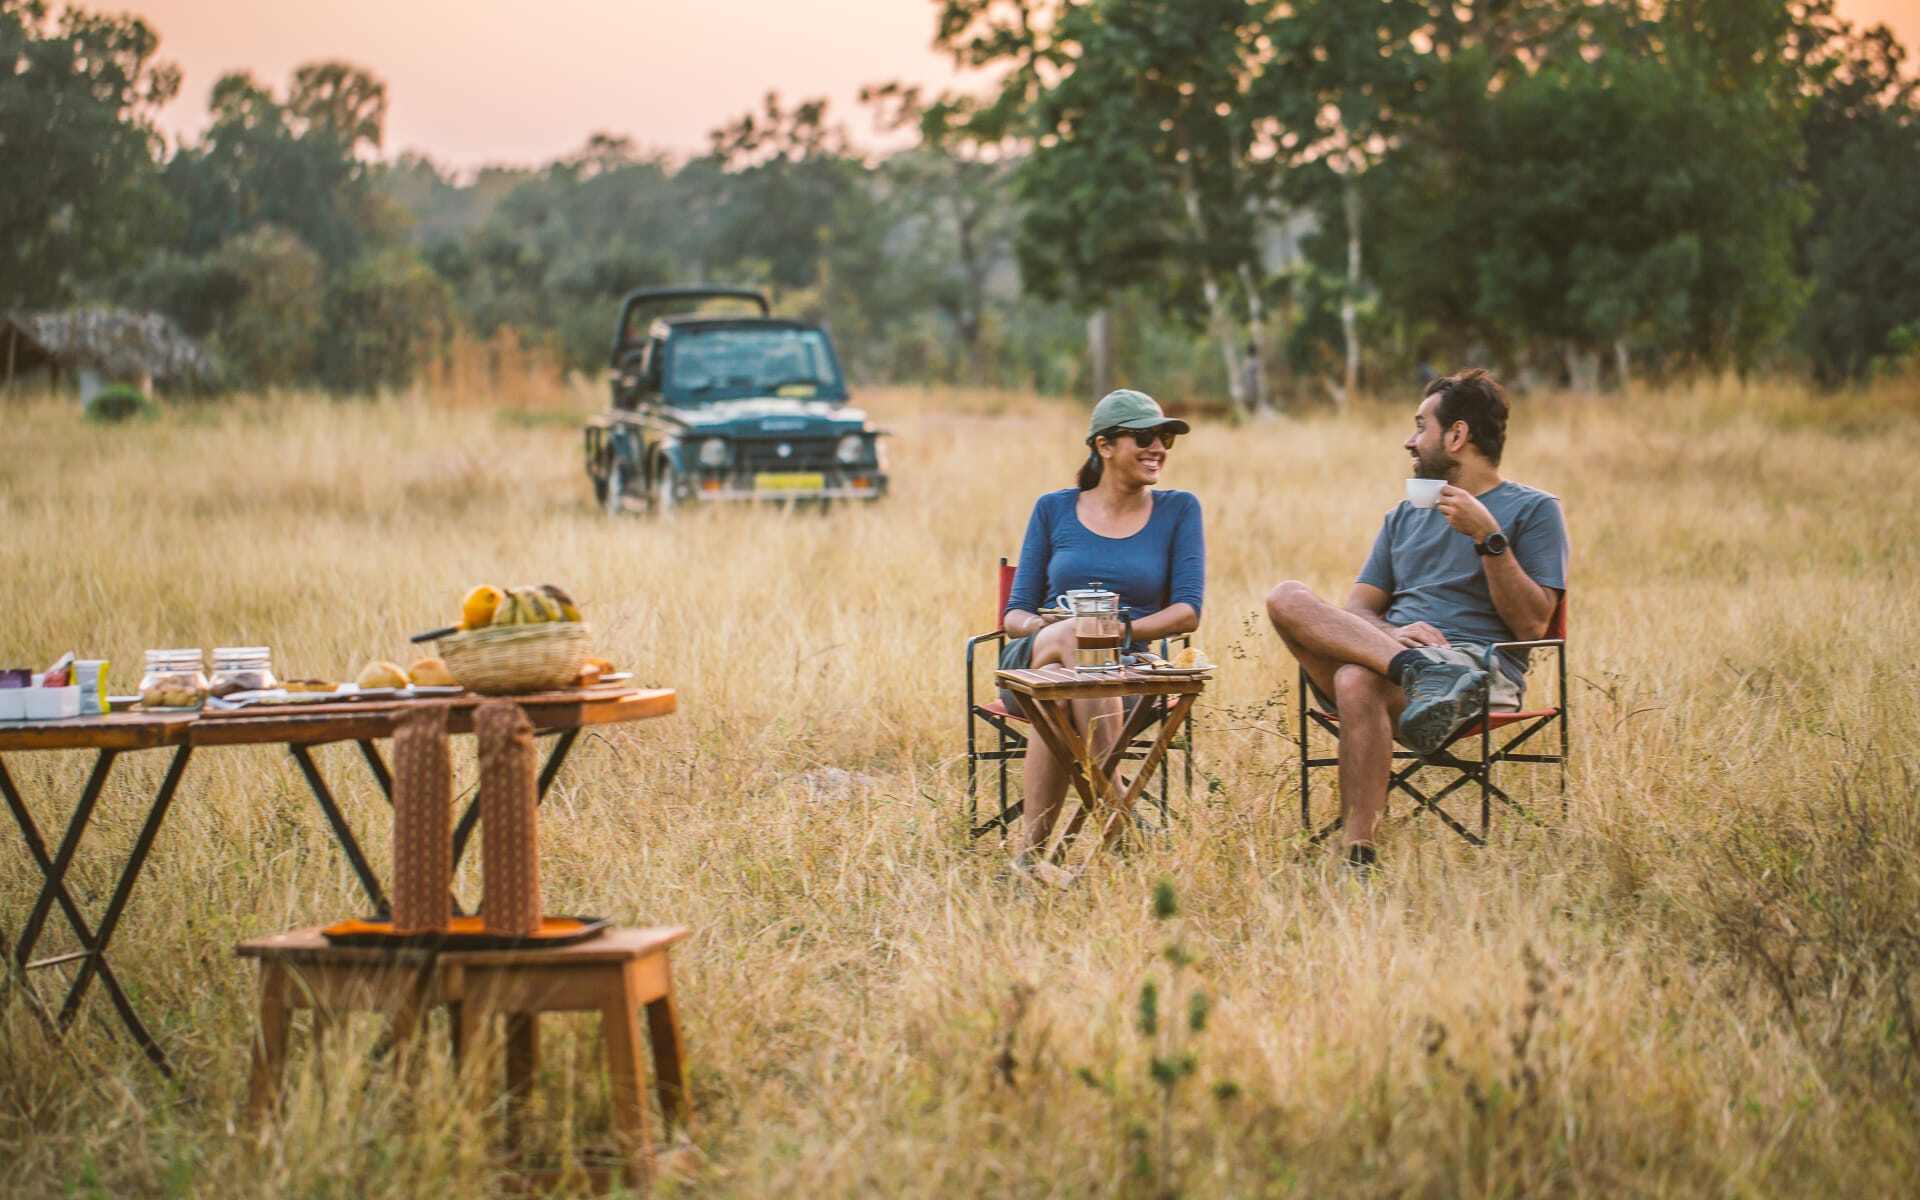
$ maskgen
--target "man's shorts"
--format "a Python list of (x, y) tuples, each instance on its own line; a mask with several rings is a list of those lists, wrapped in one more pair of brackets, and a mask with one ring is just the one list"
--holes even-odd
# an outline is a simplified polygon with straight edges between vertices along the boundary
[[(1523, 684), (1510, 676), (1496, 663), (1491, 667), (1487, 667), (1488, 647), (1473, 643), (1452, 643), (1445, 647), (1427, 647), (1438, 651), (1449, 660), (1477, 669), (1487, 671), (1490, 683), (1489, 694), (1490, 708), (1496, 711), (1516, 711), (1521, 708), (1524, 695)], [(1309, 674), (1307, 678), (1310, 690), (1324, 710), (1333, 712), (1337, 709), (1333, 699), (1325, 694)]]

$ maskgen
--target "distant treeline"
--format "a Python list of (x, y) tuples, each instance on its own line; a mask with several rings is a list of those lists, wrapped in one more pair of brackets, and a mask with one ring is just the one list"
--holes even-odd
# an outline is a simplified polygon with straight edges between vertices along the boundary
[(616, 298), (634, 286), (699, 280), (764, 284), (784, 309), (825, 319), (860, 376), (1079, 389), (1122, 378), (1257, 409), (1386, 388), (1471, 357), (1527, 379), (1597, 387), (1635, 375), (1724, 368), (1790, 370), (1834, 385), (1909, 362), (1920, 344), (1920, 90), (1892, 33), (1840, 21), (1828, 0), (1080, 0), (932, 0), (936, 41), (992, 83), (965, 95), (878, 82), (861, 96), (866, 117), (903, 151), (864, 152), (824, 101), (766, 104), (713, 131), (706, 153), (674, 158), (606, 133), (547, 166), (451, 174), (416, 153), (383, 159), (387, 86), (350, 63), (311, 63), (278, 89), (236, 72), (215, 85), (204, 135), (169, 146), (153, 120), (181, 83), (146, 22), (30, 0), (0, 0), (0, 155), (15, 183), (0, 190), (0, 313), (100, 302), (161, 311), (210, 346), (230, 387), (306, 384), (359, 392), (407, 385), (456, 337), (491, 340), (507, 328), (581, 369), (604, 362)]

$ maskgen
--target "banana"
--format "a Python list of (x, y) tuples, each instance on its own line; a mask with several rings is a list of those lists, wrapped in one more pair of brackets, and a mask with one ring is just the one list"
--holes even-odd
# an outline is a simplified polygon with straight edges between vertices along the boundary
[(498, 627), (510, 626), (520, 623), (520, 603), (518, 595), (512, 591), (508, 591), (504, 595), (494, 615), (492, 625)]
[(582, 620), (582, 614), (572, 598), (562, 589), (550, 583), (541, 585), (540, 590), (549, 599), (559, 606), (560, 619), (569, 622), (578, 622)]
[(534, 624), (561, 620), (560, 606), (537, 587), (523, 586), (514, 589), (513, 593), (519, 602), (523, 623)]

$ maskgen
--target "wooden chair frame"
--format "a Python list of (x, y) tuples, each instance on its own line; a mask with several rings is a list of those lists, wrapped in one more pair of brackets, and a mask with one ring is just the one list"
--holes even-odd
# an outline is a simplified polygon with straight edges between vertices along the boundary
[[(1491, 710), (1487, 691), (1482, 689), (1480, 714), (1451, 736), (1442, 747), (1426, 755), (1396, 748), (1388, 783), (1388, 804), (1397, 790), (1414, 800), (1417, 813), (1427, 811), (1476, 848), (1485, 845), (1494, 800), (1532, 821), (1530, 811), (1492, 781), (1495, 767), (1504, 763), (1558, 766), (1558, 792), (1563, 820), (1567, 810), (1567, 770), (1571, 745), (1566, 651), (1567, 599), (1563, 593), (1550, 621), (1546, 639), (1494, 643), (1489, 652), (1553, 650), (1556, 660), (1557, 704), (1547, 708), (1509, 712)], [(1315, 726), (1338, 739), (1338, 716), (1314, 705), (1307, 675), (1303, 667), (1298, 677), (1298, 783), (1302, 828), (1311, 834), (1310, 841), (1317, 844), (1339, 829), (1344, 818), (1338, 815), (1316, 831), (1312, 822), (1310, 784), (1312, 770), (1338, 766), (1338, 755), (1313, 757), (1310, 732)], [(1460, 789), (1477, 782), (1480, 794), (1479, 831), (1475, 833), (1444, 808), (1441, 802)], [(1412, 783), (1413, 776), (1429, 766), (1453, 771), (1454, 777), (1431, 796)], [(1556, 726), (1559, 737), (1558, 753), (1521, 749), (1537, 735)], [(1461, 742), (1476, 738), (1480, 741), (1478, 758), (1462, 758), (1453, 751)], [(1518, 726), (1517, 730), (1496, 741), (1494, 731)]]
[[(998, 830), (1003, 834), (1022, 815), (1025, 799), (1009, 804), (1008, 763), (1024, 758), (1030, 738), (1026, 716), (1005, 706), (995, 693), (986, 701), (980, 699), (976, 681), (976, 651), (982, 644), (993, 643), (995, 665), (1007, 638), (1002, 622), (1015, 574), (1015, 567), (1004, 556), (998, 561), (996, 629), (967, 638), (964, 651), (966, 705), (967, 783), (967, 822), (971, 838)], [(1159, 785), (1153, 794), (1160, 827), (1166, 828), (1170, 819), (1170, 752), (1179, 750), (1185, 797), (1191, 801), (1193, 777), (1193, 722), (1188, 720), (1159, 763)], [(1142, 700), (1157, 710), (1121, 756), (1121, 761), (1137, 761), (1145, 758), (1153, 744), (1155, 732), (1168, 713), (1166, 697), (1153, 697)], [(983, 822), (979, 820), (977, 799), (980, 763), (990, 763), (996, 766), (998, 811)], [(1191, 638), (1184, 636), (1176, 639), (1161, 639), (1160, 652), (1164, 658), (1173, 645), (1187, 645)], [(989, 730), (994, 745), (983, 749), (981, 741)]]

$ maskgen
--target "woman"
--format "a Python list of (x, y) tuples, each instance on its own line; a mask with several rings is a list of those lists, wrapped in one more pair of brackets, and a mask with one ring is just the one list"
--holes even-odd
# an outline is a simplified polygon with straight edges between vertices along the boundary
[[(1003, 670), (1075, 662), (1074, 623), (1043, 612), (1061, 593), (1097, 584), (1116, 593), (1129, 624), (1129, 648), (1197, 629), (1203, 599), (1205, 550), (1200, 505), (1190, 492), (1155, 489), (1176, 437), (1190, 432), (1186, 422), (1167, 418), (1153, 398), (1128, 388), (1111, 392), (1096, 405), (1089, 426), (1089, 457), (1079, 471), (1078, 486), (1041, 495), (1032, 512), (1002, 624), (1010, 638), (1000, 658)], [(1023, 869), (1048, 840), (1070, 781), (1067, 768), (1039, 738), (1031, 738), (1025, 755), (1023, 820), (1014, 855), (1015, 866)], [(1109, 752), (1123, 722), (1122, 703), (1114, 699), (1072, 702), (1072, 715), (1097, 757)]]

